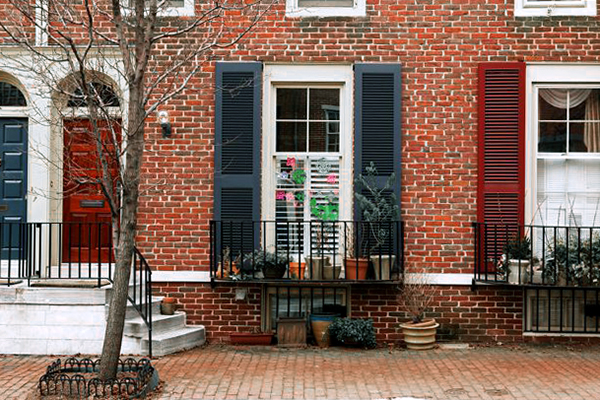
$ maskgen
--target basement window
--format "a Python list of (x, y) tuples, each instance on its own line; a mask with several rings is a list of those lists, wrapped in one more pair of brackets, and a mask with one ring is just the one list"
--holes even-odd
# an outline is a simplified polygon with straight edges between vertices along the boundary
[(549, 17), (556, 16), (595, 16), (597, 13), (596, 4), (596, 0), (515, 0), (515, 16), (519, 17), (534, 16), (545, 16)]

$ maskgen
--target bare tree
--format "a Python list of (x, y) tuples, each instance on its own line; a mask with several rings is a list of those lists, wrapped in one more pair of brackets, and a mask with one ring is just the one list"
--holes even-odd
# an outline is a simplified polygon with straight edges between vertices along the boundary
[[(103, 347), (99, 378), (104, 380), (115, 376), (122, 340), (131, 264), (135, 243), (141, 167), (145, 144), (146, 120), (158, 112), (158, 107), (181, 94), (206, 62), (234, 47), (271, 8), (273, 0), (219, 0), (196, 1), (194, 17), (160, 18), (169, 11), (170, 1), (166, 0), (12, 0), (0, 22), (0, 31), (6, 43), (17, 45), (23, 52), (10, 54), (12, 66), (33, 73), (54, 101), (55, 116), (48, 119), (48, 123), (61, 125), (66, 116), (62, 110), (85, 106), (90, 123), (86, 139), (95, 149), (95, 165), (69, 165), (70, 180), (62, 190), (85, 190), (91, 183), (100, 189), (110, 207), (112, 231), (116, 262), (113, 289)], [(109, 70), (117, 74), (125, 89), (126, 105), (114, 102), (98, 82), (100, 75)], [(70, 160), (48, 160), (60, 166)], [(67, 125), (59, 131), (68, 136)]]

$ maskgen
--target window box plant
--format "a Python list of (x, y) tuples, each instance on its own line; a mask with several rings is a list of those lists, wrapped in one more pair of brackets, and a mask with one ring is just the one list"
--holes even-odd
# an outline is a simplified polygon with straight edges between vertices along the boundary
[(357, 346), (365, 348), (372, 348), (376, 347), (375, 332), (372, 319), (336, 318), (329, 327), (329, 332), (332, 339), (335, 342), (350, 346)]
[(271, 332), (261, 332), (258, 328), (251, 332), (232, 332), (230, 335), (230, 340), (231, 344), (236, 345), (270, 345), (272, 342), (274, 334)]
[(431, 349), (435, 347), (437, 329), (439, 325), (433, 318), (425, 319), (424, 315), (431, 305), (435, 293), (434, 289), (427, 281), (424, 275), (415, 275), (415, 278), (409, 283), (405, 283), (401, 289), (401, 305), (406, 312), (411, 318), (411, 320), (400, 325), (404, 335), (404, 339), (408, 349), (417, 350), (422, 350)]
[(591, 239), (581, 239), (579, 240), (575, 237), (570, 237), (567, 245), (567, 240), (563, 238), (558, 239), (550, 244), (546, 261), (542, 267), (542, 281), (547, 284), (554, 284), (560, 286), (572, 285), (575, 286), (596, 286), (600, 285), (600, 235), (594, 234)]

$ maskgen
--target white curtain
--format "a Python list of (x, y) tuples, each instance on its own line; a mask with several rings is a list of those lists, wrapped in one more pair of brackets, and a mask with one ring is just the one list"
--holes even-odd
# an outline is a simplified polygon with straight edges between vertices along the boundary
[(585, 118), (587, 121), (584, 126), (584, 141), (588, 152), (600, 152), (600, 102), (597, 92), (590, 89), (541, 89), (539, 92), (540, 96), (548, 103), (554, 107), (563, 109), (567, 108), (567, 100), (569, 92), (569, 108), (577, 107), (585, 101)]

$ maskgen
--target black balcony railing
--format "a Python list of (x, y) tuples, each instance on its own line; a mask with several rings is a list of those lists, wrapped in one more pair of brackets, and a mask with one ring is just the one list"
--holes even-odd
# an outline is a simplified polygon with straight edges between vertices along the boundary
[(561, 287), (600, 286), (600, 227), (568, 227), (525, 225), (521, 226), (500, 224), (475, 223), (475, 265), (474, 274), (475, 280), (490, 283), (504, 283), (522, 285), (543, 285)]
[(210, 221), (210, 259), (212, 280), (274, 280), (347, 282), (372, 281), (393, 281), (400, 278), (403, 268), (404, 229), (401, 221), (374, 223), (354, 221), (250, 221), (232, 220), (230, 221)]

